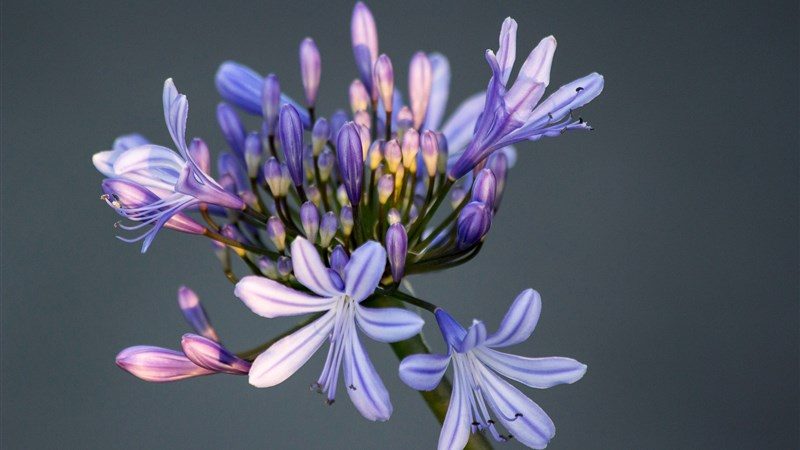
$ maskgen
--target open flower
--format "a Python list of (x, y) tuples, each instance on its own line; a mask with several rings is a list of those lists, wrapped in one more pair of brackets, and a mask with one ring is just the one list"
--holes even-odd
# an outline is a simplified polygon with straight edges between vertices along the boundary
[(399, 308), (375, 308), (365, 307), (359, 304), (374, 292), (384, 272), (386, 264), (386, 251), (376, 242), (370, 240), (355, 250), (343, 269), (343, 277), (324, 265), (314, 245), (304, 238), (296, 238), (290, 246), (294, 273), (298, 281), (316, 295), (307, 294), (266, 278), (257, 276), (246, 276), (236, 285), (235, 293), (254, 313), (269, 318), (322, 312), (322, 316), (290, 335), (276, 342), (254, 360), (249, 377), (250, 383), (258, 387), (270, 387), (281, 383), (298, 370), (327, 340), (331, 343), (323, 371), (316, 384), (318, 391), (326, 394), (329, 404), (335, 399), (340, 367), (344, 364), (344, 380), (347, 392), (359, 412), (367, 419), (385, 421), (391, 416), (392, 408), (388, 393), (360, 341), (355, 325), (371, 338), (381, 342), (394, 342), (406, 339), (419, 333), (424, 321), (413, 312)]
[[(526, 358), (493, 350), (522, 342), (531, 335), (538, 321), (541, 309), (540, 296), (535, 290), (529, 289), (522, 292), (513, 303), (496, 332), (488, 337), (484, 324), (475, 320), (467, 331), (442, 309), (437, 309), (436, 318), (448, 348), (447, 355), (421, 354), (409, 356), (401, 362), (399, 373), (402, 380), (414, 389), (426, 391), (434, 389), (439, 383), (451, 361), (454, 368), (454, 377), (452, 395), (439, 440), (438, 449), (463, 449), (471, 432), (487, 429), (496, 440), (503, 441), (512, 437), (532, 448), (544, 448), (555, 434), (554, 423), (539, 406), (517, 389), (496, 374), (501, 375), (535, 388), (548, 388), (555, 385), (575, 382), (585, 374), (586, 366), (573, 359), (560, 357)], [(497, 430), (499, 423), (512, 434), (503, 435)]]
[(224, 190), (207, 172), (208, 162), (199, 160), (207, 157), (207, 146), (197, 138), (188, 147), (185, 139), (188, 102), (184, 95), (179, 94), (172, 80), (168, 79), (164, 84), (163, 103), (165, 118), (169, 132), (180, 153), (161, 146), (149, 144), (97, 153), (93, 157), (93, 162), (99, 171), (112, 178), (126, 180), (137, 184), (154, 193), (157, 197), (147, 204), (132, 206), (115, 202), (113, 197), (106, 199), (120, 215), (143, 225), (152, 225), (151, 229), (139, 237), (125, 240), (133, 242), (143, 239), (142, 252), (146, 251), (160, 229), (175, 215), (202, 202), (237, 210), (245, 208), (245, 203), (238, 197)]

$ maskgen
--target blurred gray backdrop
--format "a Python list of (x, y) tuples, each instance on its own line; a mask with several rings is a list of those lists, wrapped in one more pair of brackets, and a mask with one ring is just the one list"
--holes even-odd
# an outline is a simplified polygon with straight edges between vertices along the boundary
[[(490, 74), (482, 50), (496, 47), (501, 20), (510, 15), (519, 21), (518, 50), (521, 59), (543, 35), (554, 34), (560, 41), (551, 78), (554, 87), (595, 70), (606, 75), (605, 93), (581, 113), (598, 130), (522, 145), (501, 210), (480, 258), (465, 267), (413, 280), (420, 296), (450, 308), (461, 321), (482, 317), (494, 328), (517, 292), (532, 285), (543, 295), (543, 316), (534, 338), (513, 350), (529, 356), (566, 355), (588, 363), (589, 371), (581, 382), (544, 391), (526, 390), (555, 420), (558, 430), (552, 449), (798, 448), (798, 4), (792, 1), (640, 2), (455, 2), (399, 1), (370, 3), (379, 27), (381, 49), (394, 59), (399, 87), (405, 91), (408, 59), (416, 49), (445, 52), (453, 69), (450, 110), (464, 97), (484, 88)], [(174, 294), (182, 282), (197, 290), (225, 341), (239, 350), (283, 330), (290, 322), (257, 318), (235, 299), (205, 241), (164, 231), (146, 255), (114, 238), (117, 215), (98, 199), (100, 177), (90, 163), (91, 153), (108, 148), (118, 134), (136, 131), (169, 145), (159, 99), (164, 78), (172, 77), (191, 102), (189, 134), (205, 136), (217, 151), (224, 145), (215, 123), (214, 72), (220, 62), (231, 58), (280, 76), (284, 90), (300, 99), (297, 45), (307, 34), (315, 38), (323, 55), (320, 113), (345, 105), (348, 82), (356, 75), (349, 42), (351, 3), (239, 1), (77, 2), (3, 0), (2, 7), (2, 448), (432, 448), (440, 431), (419, 396), (398, 381), (394, 356), (385, 344), (368, 348), (392, 395), (395, 413), (389, 423), (367, 423), (346, 400), (328, 408), (308, 387), (322, 369), (322, 352), (281, 387), (256, 390), (242, 377), (217, 376), (164, 385), (141, 383), (114, 365), (114, 354), (133, 343), (177, 347), (185, 327)]]

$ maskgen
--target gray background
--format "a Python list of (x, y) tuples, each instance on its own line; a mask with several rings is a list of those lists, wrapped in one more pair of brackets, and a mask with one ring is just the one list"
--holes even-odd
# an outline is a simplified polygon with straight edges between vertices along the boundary
[[(581, 382), (544, 391), (527, 390), (554, 419), (559, 430), (551, 448), (798, 448), (798, 7), (796, 2), (531, 2), (451, 3), (403, 1), (371, 5), (378, 21), (381, 49), (393, 57), (403, 91), (408, 58), (417, 48), (447, 53), (454, 72), (451, 99), (460, 99), (484, 87), (489, 75), (482, 50), (496, 47), (501, 20), (510, 15), (519, 20), (519, 53), (525, 53), (543, 36), (553, 33), (560, 41), (551, 79), (556, 86), (595, 70), (606, 75), (606, 91), (582, 113), (598, 130), (523, 145), (500, 213), (481, 256), (469, 266), (415, 280), (419, 295), (449, 308), (463, 321), (479, 316), (494, 327), (517, 292), (531, 285), (543, 293), (543, 317), (533, 339), (514, 349), (522, 355), (570, 355), (590, 365)], [(108, 148), (116, 135), (138, 130), (160, 143), (168, 143), (160, 103), (161, 82), (170, 75), (191, 101), (190, 134), (202, 134), (218, 150), (224, 143), (215, 125), (213, 75), (219, 62), (231, 58), (280, 75), (286, 91), (300, 99), (297, 43), (308, 34), (316, 38), (323, 54), (322, 114), (346, 102), (346, 85), (355, 75), (349, 41), (351, 3), (303, 2), (37, 2), (4, 0), (2, 10), (2, 448), (381, 448), (431, 448), (439, 431), (418, 395), (401, 385), (389, 347), (370, 344), (369, 350), (390, 389), (395, 409), (391, 422), (376, 425), (360, 418), (346, 398), (329, 408), (306, 387), (321, 371), (323, 352), (281, 387), (256, 391), (245, 378), (218, 376), (165, 385), (143, 384), (113, 364), (117, 350), (139, 343), (176, 347), (186, 329), (175, 303), (175, 289), (182, 282), (197, 289), (223, 338), (237, 350), (284, 330), (291, 322), (256, 318), (237, 301), (203, 240), (164, 231), (147, 255), (114, 239), (116, 215), (98, 199), (100, 177), (90, 164), (91, 153)]]

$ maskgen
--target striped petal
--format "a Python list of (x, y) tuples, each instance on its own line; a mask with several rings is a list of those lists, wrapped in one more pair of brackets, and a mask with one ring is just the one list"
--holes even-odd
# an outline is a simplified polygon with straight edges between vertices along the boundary
[(401, 308), (371, 308), (358, 305), (356, 307), (356, 321), (363, 332), (376, 341), (389, 343), (396, 342), (409, 338), (419, 333), (425, 321), (417, 314), (409, 310)]
[(450, 355), (430, 354), (416, 354), (407, 357), (402, 360), (399, 367), (399, 376), (407, 385), (414, 389), (421, 391), (430, 391), (437, 387), (445, 373), (450, 361)]
[(544, 389), (561, 384), (571, 384), (582, 378), (586, 371), (587, 366), (571, 358), (557, 357), (530, 358), (508, 354), (485, 348), (476, 350), (476, 355), (484, 364), (500, 374), (534, 388)]
[(462, 450), (466, 445), (470, 436), (471, 418), (469, 402), (468, 396), (471, 394), (465, 390), (469, 388), (457, 373), (454, 379), (452, 392), (445, 419), (442, 425), (438, 443), (438, 450)]
[(360, 342), (354, 328), (351, 327), (348, 345), (344, 357), (344, 378), (347, 391), (356, 409), (366, 418), (373, 421), (385, 421), (389, 419), (393, 408), (389, 398), (389, 394)]
[(459, 345), (455, 346), (456, 350), (460, 353), (464, 353), (471, 350), (476, 347), (482, 345), (486, 339), (487, 333), (485, 326), (482, 321), (474, 320), (472, 324), (467, 331), (466, 335)]
[(260, 316), (270, 318), (299, 315), (327, 310), (333, 306), (335, 299), (312, 296), (295, 290), (282, 284), (267, 278), (259, 276), (246, 276), (237, 283), (233, 294), (244, 302), (247, 307)]
[(341, 291), (330, 277), (328, 269), (323, 263), (319, 254), (313, 244), (304, 238), (298, 237), (292, 242), (291, 249), (292, 262), (295, 275), (299, 282), (319, 295), (329, 297), (340, 295)]
[(355, 250), (345, 268), (344, 272), (345, 290), (347, 294), (357, 302), (364, 300), (374, 292), (382, 276), (387, 261), (385, 249), (378, 243), (374, 241), (368, 241)]
[(541, 299), (539, 293), (532, 289), (527, 289), (518, 295), (506, 314), (497, 331), (488, 338), (484, 344), (488, 347), (504, 347), (516, 344), (528, 339), (534, 330), (538, 321), (541, 310)]
[(432, 53), (428, 55), (432, 70), (432, 88), (424, 124), (420, 131), (427, 130), (438, 130), (444, 116), (445, 111), (449, 95), (449, 87), (451, 76), (450, 68), (448, 59), (443, 55), (439, 53)]
[(249, 383), (257, 387), (270, 387), (281, 383), (297, 371), (319, 348), (328, 338), (333, 327), (335, 312), (330, 311), (320, 318), (290, 335), (283, 338), (271, 346), (255, 359), (249, 373)]

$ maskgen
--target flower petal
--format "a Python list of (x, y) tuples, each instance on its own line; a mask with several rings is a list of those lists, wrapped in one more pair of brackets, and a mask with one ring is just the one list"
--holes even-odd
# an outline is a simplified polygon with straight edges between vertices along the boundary
[(481, 364), (477, 364), (483, 381), (482, 387), (497, 415), (496, 420), (500, 420), (504, 427), (510, 431), (514, 438), (527, 446), (538, 449), (544, 449), (555, 434), (555, 427), (549, 416), (534, 402), (517, 389), (493, 373)]
[(505, 85), (508, 80), (514, 64), (516, 55), (516, 40), (517, 24), (514, 19), (509, 17), (504, 20), (502, 26), (499, 41), (499, 48), (496, 57), (502, 73), (501, 82)]
[(414, 354), (403, 359), (400, 364), (399, 369), (399, 376), (407, 385), (414, 389), (421, 391), (430, 391), (437, 387), (445, 373), (450, 361), (450, 355), (430, 354)]
[(484, 344), (488, 347), (504, 347), (519, 343), (529, 338), (535, 328), (539, 318), (541, 310), (541, 299), (539, 293), (532, 289), (527, 289), (519, 294), (512, 304), (501, 323), (497, 331), (488, 338)]
[(356, 321), (363, 332), (376, 341), (389, 343), (396, 342), (409, 338), (419, 333), (425, 321), (417, 314), (409, 310), (401, 308), (371, 308), (358, 305), (356, 307)]
[(345, 290), (347, 294), (357, 302), (364, 300), (374, 292), (382, 276), (387, 261), (385, 249), (377, 242), (373, 241), (368, 241), (355, 250), (347, 264), (344, 271)]
[(170, 78), (165, 81), (162, 99), (166, 124), (172, 138), (182, 155), (186, 155), (187, 147), (185, 138), (186, 132), (186, 125), (188, 114), (188, 101), (185, 95), (180, 94), (174, 84), (173, 80)]
[(432, 87), (425, 121), (421, 130), (438, 130), (445, 112), (449, 94), (449, 87), (451, 75), (449, 63), (448, 59), (443, 55), (439, 53), (432, 53), (428, 55), (432, 69)]
[(524, 121), (530, 114), (543, 95), (545, 90), (549, 83), (552, 61), (556, 47), (556, 40), (552, 35), (543, 39), (531, 52), (521, 68), (513, 85), (504, 96), (508, 110), (513, 112), (514, 117), (519, 120)]
[(464, 340), (467, 333), (466, 331), (451, 315), (441, 308), (437, 308), (434, 314), (445, 342), (451, 347), (456, 348), (460, 348), (463, 340)]
[(458, 352), (464, 353), (484, 343), (487, 333), (485, 326), (482, 321), (474, 320), (472, 324), (467, 331), (467, 333), (460, 345), (455, 347)]
[(327, 268), (323, 263), (319, 254), (313, 244), (304, 238), (298, 237), (292, 242), (291, 249), (292, 263), (295, 276), (299, 282), (319, 295), (330, 297), (340, 295), (341, 292), (332, 281)]
[(468, 400), (470, 393), (465, 391), (468, 387), (461, 378), (461, 374), (457, 373), (454, 378), (452, 393), (444, 422), (441, 429), (438, 444), (438, 450), (462, 450), (466, 445), (470, 435), (471, 417)]
[(257, 387), (269, 387), (274, 386), (282, 382), (297, 371), (319, 348), (328, 338), (333, 327), (335, 312), (330, 311), (310, 324), (276, 342), (255, 359), (249, 373), (249, 383)]
[(323, 298), (310, 295), (297, 291), (280, 283), (264, 277), (251, 275), (242, 278), (236, 285), (234, 292), (235, 296), (242, 300), (248, 308), (260, 316), (270, 318), (299, 315), (326, 310), (331, 308), (336, 299), (331, 298)]
[(389, 394), (360, 342), (354, 327), (350, 331), (349, 341), (344, 357), (344, 378), (347, 391), (355, 407), (365, 418), (375, 421), (385, 421), (389, 419), (393, 409), (389, 398)]
[(582, 378), (586, 371), (587, 366), (571, 358), (557, 357), (529, 358), (500, 352), (486, 348), (476, 350), (477, 357), (486, 365), (500, 374), (534, 388), (544, 389), (560, 384), (571, 384)]
[(214, 372), (198, 366), (187, 358), (183, 353), (169, 349), (150, 346), (133, 346), (125, 349), (118, 354), (116, 358), (117, 365), (140, 379), (151, 382), (170, 382), (198, 376), (214, 374)]
[(442, 131), (446, 138), (449, 152), (448, 165), (452, 165), (461, 155), (472, 138), (478, 118), (483, 111), (485, 102), (486, 92), (480, 92), (471, 96), (462, 102), (442, 127)]

